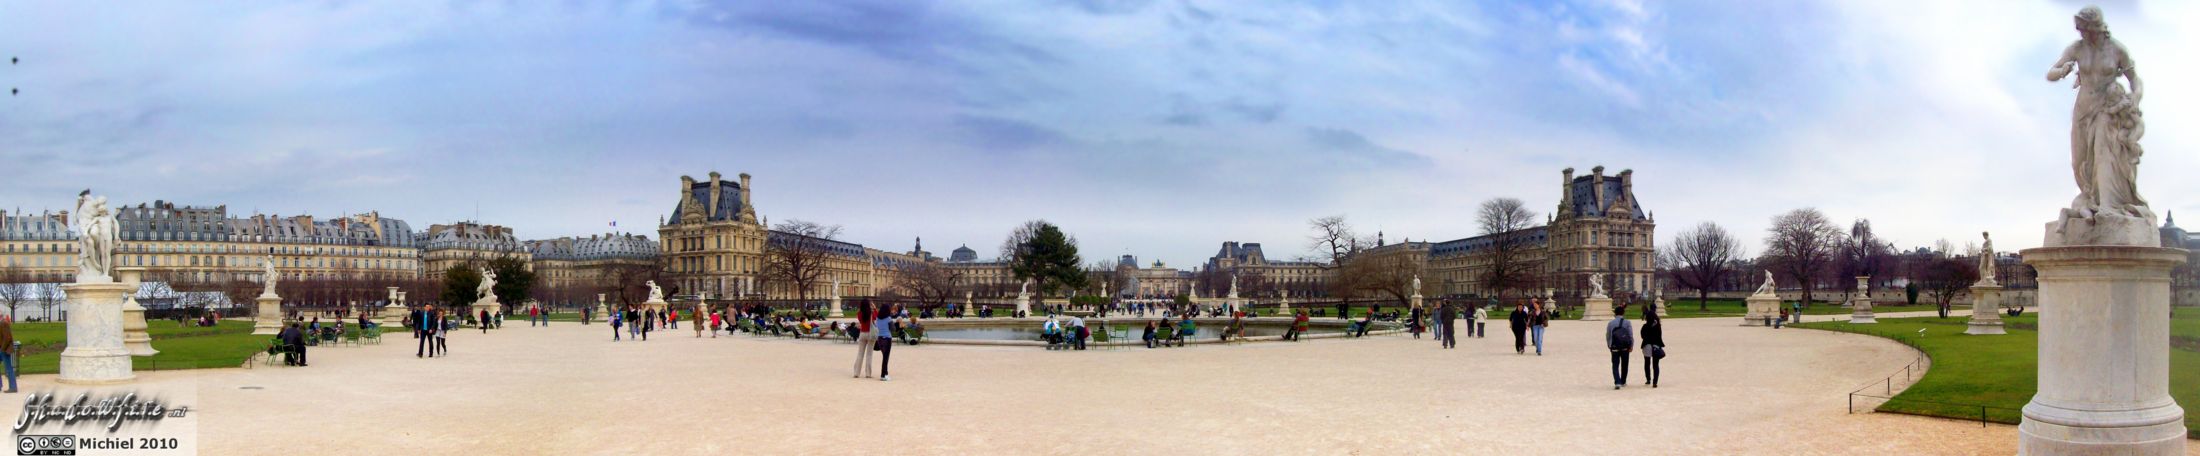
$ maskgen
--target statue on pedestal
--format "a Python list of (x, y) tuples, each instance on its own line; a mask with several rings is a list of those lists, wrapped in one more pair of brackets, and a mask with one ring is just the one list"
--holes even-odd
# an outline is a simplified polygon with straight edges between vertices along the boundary
[(1759, 295), (1772, 295), (1776, 294), (1776, 290), (1773, 273), (1768, 270), (1765, 274), (1766, 279), (1759, 289), (1756, 290), (1754, 294)]
[(1604, 298), (1608, 297), (1606, 290), (1603, 283), (1604, 274), (1600, 273), (1592, 273), (1589, 277), (1589, 284), (1591, 288), (1591, 292), (1590, 297), (1595, 298)]
[(493, 288), (496, 283), (496, 276), (495, 272), (485, 267), (482, 271), (482, 278), (477, 285), (477, 302), (494, 302), (496, 298), (493, 292)]
[[(2068, 45), (2046, 76), (2049, 81), (2059, 81), (2075, 71), (2074, 87), (2078, 92), (2073, 111), (2071, 138), (2071, 162), (2079, 193), (2049, 228), (2048, 246), (2075, 245), (2132, 245), (2152, 247), (2160, 245), (2153, 215), (2146, 201), (2137, 192), (2135, 173), (2144, 151), (2138, 142), (2146, 130), (2139, 105), (2145, 90), (2128, 50), (2112, 37), (2099, 7), (2087, 6), (2073, 18), (2082, 39)], [(2128, 92), (2119, 79), (2129, 81)]]
[(113, 253), (117, 233), (116, 228), (115, 213), (107, 206), (107, 199), (103, 196), (93, 197), (87, 189), (80, 193), (76, 208), (78, 244), (78, 271), (77, 278), (79, 283), (100, 282), (111, 282), (114, 276)]
[(662, 289), (653, 280), (645, 282), (649, 290), (647, 302), (662, 301), (663, 297)]
[(279, 276), (275, 268), (275, 260), (271, 254), (265, 257), (263, 264), (263, 291), (262, 296), (276, 296), (276, 286)]
[(1978, 254), (1978, 271), (1980, 278), (1977, 284), (1984, 285), (1998, 285), (1997, 274), (1998, 268), (1996, 260), (1997, 254), (1993, 247), (1993, 242), (1990, 237), (1990, 233), (1981, 232), (1985, 240)]

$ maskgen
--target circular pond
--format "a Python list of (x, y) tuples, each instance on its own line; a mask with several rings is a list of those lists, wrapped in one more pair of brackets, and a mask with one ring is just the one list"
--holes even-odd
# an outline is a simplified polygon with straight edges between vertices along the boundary
[[(979, 320), (935, 319), (924, 321), (926, 343), (977, 345), (1044, 345), (1043, 331), (1044, 319)], [(1142, 335), (1146, 324), (1157, 319), (1087, 318), (1086, 323), (1094, 334), (1087, 345), (1143, 345)], [(1288, 332), (1291, 322), (1289, 318), (1255, 318), (1246, 320), (1243, 341), (1278, 341)], [(1194, 319), (1197, 328), (1188, 341), (1194, 344), (1221, 342), (1220, 335), (1229, 324), (1229, 319), (1204, 319)], [(1307, 339), (1345, 337), (1352, 323), (1340, 320), (1315, 320), (1309, 322), (1308, 331), (1300, 337)], [(1379, 322), (1370, 334), (1397, 332), (1397, 325)], [(1068, 320), (1064, 318), (1060, 322), (1066, 325)], [(1168, 320), (1174, 325), (1178, 320)]]

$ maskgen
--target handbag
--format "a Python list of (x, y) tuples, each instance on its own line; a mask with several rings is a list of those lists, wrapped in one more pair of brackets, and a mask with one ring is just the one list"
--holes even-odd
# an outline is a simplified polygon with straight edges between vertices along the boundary
[(1662, 360), (1666, 355), (1665, 347), (1662, 345), (1651, 345), (1649, 351), (1652, 358), (1658, 359)]

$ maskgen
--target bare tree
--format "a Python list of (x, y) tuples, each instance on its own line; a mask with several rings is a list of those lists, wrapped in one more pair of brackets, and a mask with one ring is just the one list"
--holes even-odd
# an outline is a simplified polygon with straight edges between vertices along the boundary
[(1927, 260), (1918, 279), (1919, 284), (1935, 302), (1942, 317), (1946, 317), (1951, 307), (1951, 302), (1957, 297), (1968, 291), (1969, 287), (1979, 279), (1979, 272), (1974, 261), (1967, 261), (1960, 258), (1945, 257)]
[(1422, 273), (1422, 263), (1408, 250), (1400, 249), (1395, 251), (1355, 255), (1348, 259), (1343, 267), (1337, 270), (1337, 278), (1331, 285), (1339, 296), (1370, 296), (1391, 298), (1403, 306), (1410, 303), (1409, 297), (1414, 294), (1410, 281)]
[(5, 305), (8, 311), (7, 315), (11, 318), (19, 318), (17, 311), (19, 305), (30, 297), (32, 277), (25, 269), (14, 266), (0, 267), (0, 305)]
[(1746, 255), (1741, 242), (1715, 223), (1703, 222), (1697, 226), (1677, 234), (1674, 241), (1661, 250), (1658, 259), (1669, 272), (1670, 277), (1682, 287), (1699, 291), (1699, 310), (1708, 310), (1708, 292), (1736, 273), (1734, 261)]
[(52, 306), (63, 302), (62, 290), (59, 283), (51, 282), (38, 282), (31, 287), (43, 313), (43, 321), (53, 321)]
[(1308, 223), (1315, 233), (1309, 237), (1309, 248), (1318, 256), (1306, 260), (1323, 264), (1322, 268), (1329, 269), (1341, 267), (1346, 258), (1373, 244), (1360, 239), (1341, 214), (1313, 219)]
[[(604, 280), (597, 285), (597, 292), (606, 295), (607, 306), (617, 309), (646, 300), (649, 281), (657, 280), (661, 269), (652, 265), (632, 264), (616, 264), (605, 267)], [(659, 282), (661, 288), (669, 285)]]
[[(1864, 276), (1876, 277), (1887, 269), (1888, 257), (1892, 256), (1892, 246), (1874, 236), (1869, 219), (1857, 219), (1852, 226), (1846, 242), (1842, 248), (1841, 279)], [(1846, 280), (1837, 280), (1834, 285), (1841, 289), (1864, 294), (1868, 300), (1870, 283), (1865, 284), (1867, 288), (1862, 290), (1854, 290), (1855, 285)]]
[(962, 278), (961, 273), (933, 262), (916, 262), (904, 266), (900, 271), (900, 277), (892, 287), (892, 291), (912, 297), (930, 306), (936, 306), (948, 303), (952, 299), (958, 296), (960, 288), (958, 284)]
[(1533, 250), (1542, 248), (1525, 231), (1536, 225), (1536, 214), (1526, 208), (1525, 204), (1517, 198), (1502, 197), (1485, 201), (1478, 210), (1478, 223), (1481, 234), (1490, 238), (1490, 244), (1487, 252), (1489, 265), (1480, 278), (1488, 289), (1495, 290), (1495, 294), (1502, 300), (1507, 290), (1535, 287), (1542, 270), (1531, 261)]
[(768, 242), (764, 254), (765, 266), (762, 274), (767, 280), (789, 285), (798, 300), (808, 300), (810, 292), (823, 283), (833, 255), (832, 244), (841, 231), (841, 227), (836, 225), (830, 226), (799, 220), (789, 220), (774, 227), (775, 234), (785, 236), (784, 240)]
[(1833, 263), (1839, 254), (1843, 236), (1842, 232), (1831, 225), (1824, 215), (1813, 207), (1794, 210), (1774, 218), (1769, 236), (1766, 240), (1767, 248), (1765, 255), (1773, 270), (1787, 275), (1802, 287), (1802, 305), (1806, 307), (1810, 305), (1816, 279)]

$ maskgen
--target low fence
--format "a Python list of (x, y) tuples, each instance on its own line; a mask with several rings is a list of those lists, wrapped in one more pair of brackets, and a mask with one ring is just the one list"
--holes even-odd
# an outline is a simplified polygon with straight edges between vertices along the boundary
[[(2021, 418), (2021, 410), (2011, 408), (1972, 403), (1945, 402), (1896, 397), (1896, 385), (1906, 389), (1920, 380), (1932, 364), (1932, 358), (1907, 335), (1889, 338), (1918, 351), (1917, 357), (1901, 369), (1879, 380), (1865, 383), (1847, 393), (1848, 413), (1853, 414), (1859, 411), (1895, 413), (1972, 420), (1978, 421), (1983, 427), (1991, 423), (2016, 424)], [(1891, 409), (1889, 404), (1900, 404)]]

